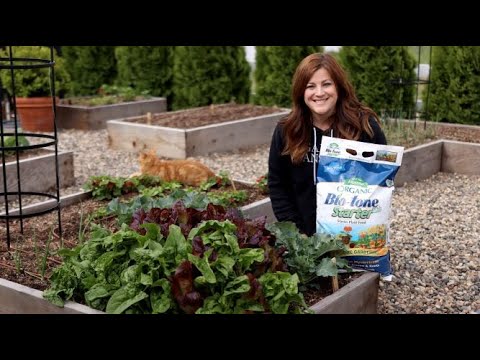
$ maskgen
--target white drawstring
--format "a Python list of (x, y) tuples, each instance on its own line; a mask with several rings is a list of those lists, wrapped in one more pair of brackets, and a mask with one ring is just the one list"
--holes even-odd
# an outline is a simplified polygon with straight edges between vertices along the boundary
[(314, 145), (313, 143), (314, 148), (313, 157), (314, 155), (313, 162), (313, 171), (314, 185), (316, 185), (316, 150), (317, 150), (316, 146), (317, 140), (316, 133), (316, 129), (317, 128), (313, 127), (314, 133)]

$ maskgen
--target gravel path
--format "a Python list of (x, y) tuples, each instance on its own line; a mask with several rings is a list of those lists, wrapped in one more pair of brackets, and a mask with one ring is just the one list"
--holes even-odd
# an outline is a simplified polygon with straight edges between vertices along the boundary
[[(440, 173), (424, 181), (408, 184), (401, 188), (397, 188), (393, 198), (391, 232), (391, 249), (394, 278), (390, 283), (381, 281), (379, 297), (379, 313), (470, 313), (480, 310), (480, 217), (477, 212), (480, 207), (480, 177)], [(74, 150), (74, 160), (76, 183), (75, 187), (60, 190), (62, 195), (78, 191), (89, 175), (99, 175), (126, 176), (139, 170), (137, 156), (131, 153), (108, 149), (107, 130), (94, 131), (64, 130), (59, 132), (59, 150)], [(214, 154), (210, 156), (196, 158), (217, 172), (221, 170), (228, 171), (233, 178), (253, 181), (267, 172), (268, 145), (248, 150), (231, 153)]]
[(394, 275), (392, 282), (380, 282), (379, 313), (469, 313), (480, 310), (480, 217), (477, 212), (480, 207), (480, 177), (442, 173), (438, 173), (427, 180), (410, 184), (396, 189), (392, 204), (391, 239), (391, 252)]

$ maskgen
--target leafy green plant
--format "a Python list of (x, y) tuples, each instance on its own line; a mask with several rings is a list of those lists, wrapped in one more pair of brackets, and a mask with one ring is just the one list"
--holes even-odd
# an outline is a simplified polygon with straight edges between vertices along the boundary
[[(296, 226), (293, 222), (274, 222), (265, 226), (276, 238), (276, 246), (283, 246), (286, 250), (284, 257), (290, 271), (298, 274), (301, 284), (306, 285), (318, 276), (336, 276), (338, 273), (338, 268), (343, 268), (350, 269), (346, 260), (339, 257), (342, 253), (347, 252), (347, 248), (343, 242), (330, 236), (329, 234), (317, 233), (310, 237), (301, 234)], [(331, 260), (335, 257), (335, 261)]]
[(151, 97), (148, 90), (146, 90), (139, 92), (130, 87), (122, 87), (103, 84), (98, 90), (98, 95), (93, 96), (71, 97), (64, 99), (62, 103), (69, 105), (94, 106), (98, 106), (122, 103), (123, 102), (131, 102), (131, 101), (147, 99)]
[(218, 176), (210, 178), (201, 184), (199, 185), (199, 189), (203, 191), (207, 191), (211, 188), (215, 188), (213, 187), (219, 188), (231, 185), (234, 186), (233, 182), (230, 178), (230, 176), (228, 172), (224, 170), (220, 170)]
[(92, 197), (99, 200), (107, 199), (108, 200), (128, 193), (137, 192), (145, 188), (162, 184), (161, 178), (155, 176), (145, 175), (128, 178), (122, 177), (117, 177), (105, 175), (101, 175), (99, 176), (93, 176), (89, 177), (83, 187), (86, 191), (92, 191)]
[(397, 119), (382, 119), (382, 128), (389, 144), (406, 147), (407, 148), (422, 144), (423, 144), (428, 140), (433, 140), (437, 137), (435, 127), (428, 125), (425, 129), (422, 123), (422, 125), (406, 121), (401, 121)]
[[(15, 91), (16, 97), (26, 97), (51, 96), (50, 75), (50, 68), (34, 68), (32, 69), (14, 69)], [(70, 80), (70, 76), (65, 69), (65, 64), (64, 59), (59, 56), (54, 56), (55, 91), (57, 96), (63, 97), (69, 88)], [(50, 48), (43, 46), (14, 46), (12, 49), (13, 58), (24, 58), (50, 60)], [(13, 95), (13, 93), (10, 69), (0, 69), (0, 81), (10, 94)], [(0, 57), (8, 58), (10, 53), (8, 47), (0, 51)], [(38, 64), (38, 62), (26, 61), (17, 61), (17, 65), (23, 65)]]
[(22, 262), (20, 254), (17, 248), (15, 248), (15, 251), (13, 257), (14, 257), (15, 267), (17, 272), (20, 273), (22, 270)]
[(109, 199), (120, 196), (122, 194), (122, 190), (126, 182), (126, 178), (120, 177), (117, 178), (115, 177), (100, 175), (102, 176), (91, 176), (83, 186), (86, 191), (92, 191), (92, 197), (98, 199), (98, 200)]
[(210, 202), (224, 206), (235, 206), (244, 202), (249, 198), (245, 190), (239, 190), (237, 191), (221, 191), (208, 193), (207, 196)]
[[(104, 217), (113, 215), (117, 217), (117, 222), (119, 225), (123, 223), (130, 223), (133, 215), (137, 210), (141, 209), (148, 211), (153, 208), (161, 208), (173, 206), (177, 201), (181, 201), (188, 207), (199, 209), (206, 209), (209, 204), (227, 207), (237, 207), (245, 201), (247, 196), (244, 190), (234, 191), (204, 192), (189, 188), (184, 189), (175, 189), (174, 191), (166, 193), (161, 193), (154, 197), (147, 195), (154, 194), (148, 189), (144, 190), (144, 194), (131, 198), (129, 201), (121, 202), (118, 197), (110, 201), (102, 212)], [(98, 216), (97, 219), (102, 221), (102, 216)]]
[[(88, 191), (92, 191), (92, 197), (99, 200), (110, 199), (116, 198), (124, 194), (138, 192), (141, 197), (166, 197), (173, 196), (172, 199), (176, 200), (188, 198), (203, 198), (215, 204), (225, 206), (237, 206), (248, 200), (248, 193), (244, 190), (227, 190), (209, 191), (215, 186), (223, 187), (232, 184), (227, 173), (221, 171), (218, 177), (209, 179), (197, 188), (184, 187), (179, 183), (174, 181), (170, 182), (162, 182), (159, 177), (145, 175), (130, 178), (107, 176), (105, 175), (89, 177), (83, 188)], [(205, 195), (199, 195), (203, 192), (209, 192)]]
[(265, 174), (256, 179), (255, 184), (255, 185), (262, 193), (263, 194), (269, 194), (268, 183), (268, 173)]
[[(4, 146), (6, 148), (11, 147), (15, 147), (16, 143), (15, 136), (3, 136)], [(30, 143), (27, 138), (23, 135), (18, 135), (17, 137), (19, 146), (26, 146), (30, 145)], [(4, 155), (14, 155), (16, 151), (12, 150), (6, 150)], [(19, 134), (20, 132), (21, 134), (22, 130), (20, 127), (18, 130)], [(18, 150), (21, 151), (23, 150)]]
[(120, 86), (103, 84), (98, 91), (99, 95), (106, 96), (116, 96), (120, 97), (125, 101), (129, 101), (133, 100), (138, 96), (149, 97), (150, 90), (143, 90), (139, 92), (133, 88), (128, 86)]
[(136, 214), (130, 228), (125, 224), (115, 233), (100, 227), (95, 228), (89, 241), (72, 249), (62, 249), (58, 253), (65, 258), (63, 264), (55, 269), (51, 277), (51, 286), (42, 294), (46, 299), (59, 306), (69, 299), (81, 300), (91, 307), (111, 313), (181, 313), (214, 314), (271, 312), (276, 313), (294, 313), (305, 312), (306, 306), (302, 295), (298, 290), (298, 276), (287, 272), (281, 257), (281, 250), (275, 250), (274, 245), (275, 240), (265, 228), (265, 219), (249, 220), (220, 206), (210, 205), (203, 211), (186, 208), (180, 201), (171, 208), (153, 208), (147, 213), (140, 209)]

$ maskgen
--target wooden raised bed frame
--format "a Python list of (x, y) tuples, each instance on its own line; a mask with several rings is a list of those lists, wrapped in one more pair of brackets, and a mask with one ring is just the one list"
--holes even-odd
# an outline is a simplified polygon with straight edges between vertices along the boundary
[(106, 123), (109, 136), (109, 144), (111, 148), (135, 152), (146, 151), (154, 149), (159, 156), (178, 159), (218, 152), (230, 151), (270, 143), (273, 132), (278, 120), (287, 115), (290, 111), (283, 111), (272, 114), (242, 119), (187, 129), (174, 128), (135, 123), (130, 121), (135, 117), (111, 120)]
[(165, 112), (167, 108), (166, 98), (158, 97), (147, 99), (106, 105), (90, 106), (59, 104), (57, 106), (57, 112), (56, 119), (57, 127), (63, 129), (69, 129), (92, 130), (105, 129), (107, 120), (116, 119), (122, 117), (128, 117), (144, 115), (148, 113), (156, 113)]
[[(53, 150), (45, 149), (46, 154), (31, 157), (19, 160), (21, 187), (22, 192), (47, 192), (56, 188), (55, 163), (55, 154)], [(75, 180), (74, 175), (74, 166), (73, 162), (74, 158), (72, 151), (58, 152), (59, 180), (60, 187), (67, 187), (73, 185)], [(16, 160), (5, 163), (7, 179), (7, 188), (9, 192), (14, 191), (18, 191), (17, 182), (17, 171)], [(0, 190), (4, 191), (2, 165), (0, 161)], [(4, 203), (4, 198), (0, 197), (0, 203)]]
[[(352, 282), (341, 288), (333, 294), (326, 297), (309, 308), (316, 314), (373, 314), (377, 312), (378, 287), (379, 277), (377, 273), (366, 272)], [(43, 298), (41, 291), (0, 278), (0, 314), (105, 314), (105, 313), (74, 302), (68, 301), (63, 308), (58, 307), (52, 304)]]

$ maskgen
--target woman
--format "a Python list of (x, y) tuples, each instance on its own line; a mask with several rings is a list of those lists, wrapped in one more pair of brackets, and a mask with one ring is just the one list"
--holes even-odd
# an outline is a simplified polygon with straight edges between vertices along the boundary
[(346, 73), (334, 58), (328, 54), (316, 53), (308, 56), (301, 61), (294, 74), (292, 84), (292, 93), (293, 107), (291, 113), (279, 122), (272, 137), (269, 158), (268, 184), (273, 211), (278, 221), (293, 221), (301, 231), (310, 237), (315, 232), (316, 204), (316, 188), (315, 184), (319, 150), (323, 136), (328, 136), (386, 145), (386, 138), (380, 126), (378, 117), (374, 111), (360, 103), (351, 84), (348, 79)]

